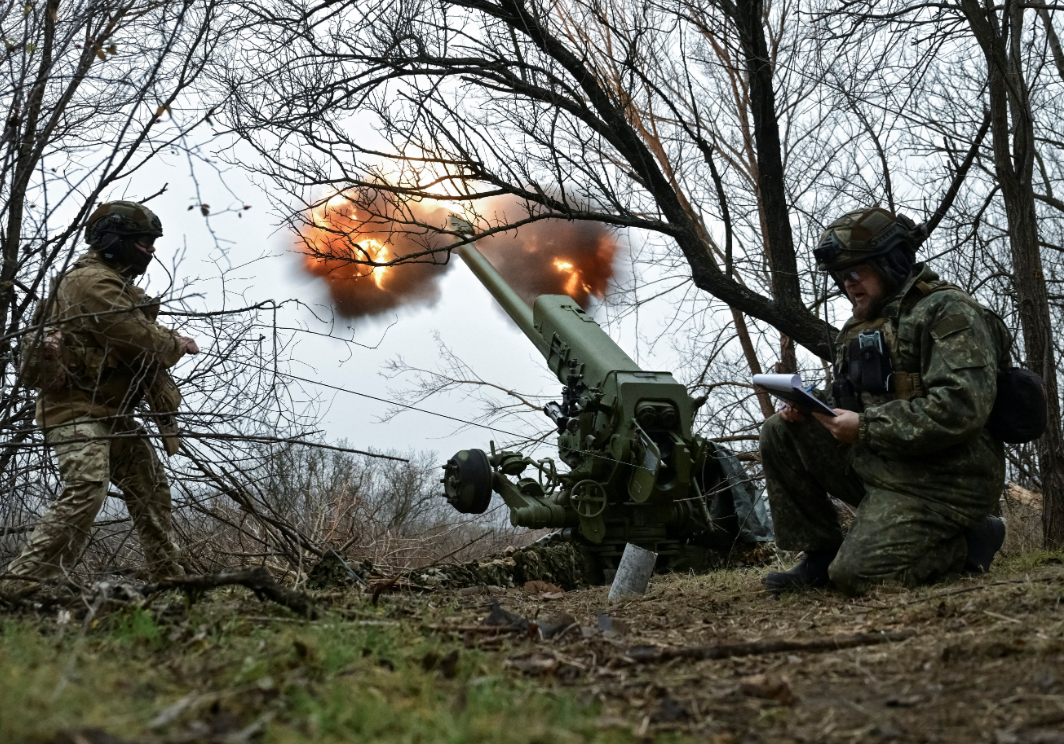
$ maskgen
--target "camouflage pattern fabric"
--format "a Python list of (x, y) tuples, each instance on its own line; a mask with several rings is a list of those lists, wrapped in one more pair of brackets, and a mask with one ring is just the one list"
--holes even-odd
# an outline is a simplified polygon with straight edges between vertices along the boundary
[(108, 421), (90, 417), (83, 417), (46, 431), (46, 439), (56, 452), (64, 488), (60, 496), (35, 528), (23, 553), (11, 563), (7, 573), (38, 579), (54, 577), (75, 566), (89, 538), (93, 522), (107, 495), (109, 482), (120, 490), (141, 543), (151, 578), (162, 578), (183, 573), (177, 562), (178, 550), (171, 540), (171, 493), (165, 474), (143, 428), (130, 418), (118, 418)]
[[(897, 581), (909, 586), (934, 579), (963, 565), (966, 549), (962, 533), (992, 511), (1004, 489), (1005, 461), (1003, 444), (984, 428), (995, 398), (998, 362), (1007, 354), (987, 325), (982, 307), (962, 291), (950, 288), (924, 293), (939, 277), (925, 267), (917, 267), (916, 273), (880, 313), (893, 326), (888, 336), (894, 370), (919, 378), (919, 396), (905, 400), (892, 393), (875, 396), (864, 394), (855, 402), (860, 416), (858, 444), (841, 445), (814, 418), (800, 424), (785, 422), (777, 415), (766, 421), (761, 433), (761, 452), (777, 543), (786, 550), (827, 550), (842, 546), (829, 571), (833, 582), (846, 593), (859, 594), (878, 582)], [(857, 517), (844, 541), (828, 494), (858, 507)], [(846, 347), (857, 323), (850, 320), (838, 337), (836, 374), (847, 372)]]
[(132, 283), (132, 279), (104, 260), (93, 250), (80, 256), (60, 280), (56, 293), (56, 305), (48, 322), (62, 330), (65, 345), (64, 360), (71, 383), (64, 389), (40, 393), (37, 405), (37, 424), (43, 427), (53, 427), (84, 416), (104, 418), (129, 414), (140, 399), (145, 381), (154, 377), (156, 369), (172, 367), (181, 357), (183, 350), (177, 333), (157, 323), (158, 303), (146, 297), (144, 291)]
[(896, 215), (883, 208), (876, 207), (849, 212), (832, 222), (821, 235), (818, 247), (813, 253), (820, 271), (835, 271), (868, 262), (872, 257), (886, 254), (901, 240), (908, 246), (915, 225), (910, 219), (902, 215)]
[[(24, 552), (9, 567), (8, 572), (35, 578), (49, 578), (71, 568), (81, 556), (90, 535), (91, 527), (112, 482), (122, 493), (153, 577), (181, 574), (171, 539), (171, 494), (162, 466), (145, 432), (130, 416), (150, 386), (181, 358), (184, 350), (178, 334), (156, 322), (160, 305), (133, 284), (133, 278), (91, 250), (80, 256), (60, 279), (54, 291), (55, 301), (46, 323), (62, 331), (66, 385), (56, 390), (38, 391), (36, 420), (57, 453), (64, 490), (35, 529)], [(172, 401), (180, 400), (175, 388)]]
[[(778, 545), (785, 550), (822, 551), (840, 549), (828, 572), (834, 584), (849, 595), (861, 594), (875, 584), (893, 581), (912, 587), (961, 568), (967, 551), (960, 523), (929, 507), (926, 500), (901, 490), (866, 484), (852, 468), (852, 458), (858, 446), (838, 443), (825, 428), (812, 418), (800, 423), (789, 423), (775, 414), (762, 427), (761, 446), (764, 469)], [(828, 494), (857, 508), (857, 516), (845, 538)]]

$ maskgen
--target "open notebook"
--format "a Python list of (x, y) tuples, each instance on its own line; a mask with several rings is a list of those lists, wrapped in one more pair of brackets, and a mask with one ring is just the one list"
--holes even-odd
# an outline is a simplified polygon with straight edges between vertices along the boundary
[(796, 374), (761, 374), (753, 376), (752, 381), (754, 385), (787, 402), (797, 409), (806, 413), (822, 413), (833, 417), (838, 416), (832, 409), (806, 391), (806, 387), (803, 383), (800, 376)]

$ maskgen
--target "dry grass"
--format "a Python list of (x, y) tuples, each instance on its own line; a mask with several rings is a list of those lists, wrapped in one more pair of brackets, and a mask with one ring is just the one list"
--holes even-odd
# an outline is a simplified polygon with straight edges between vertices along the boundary
[[(605, 587), (569, 592), (556, 599), (521, 589), (390, 594), (375, 603), (359, 592), (333, 590), (315, 596), (326, 612), (318, 622), (301, 620), (239, 592), (220, 591), (191, 607), (180, 601), (96, 615), (25, 617), (5, 623), (0, 642), (0, 739), (58, 744), (57, 732), (90, 725), (139, 744), (254, 741), (636, 742), (911, 742), (1053, 744), (1064, 720), (1064, 556), (1039, 551), (1003, 559), (988, 576), (961, 578), (913, 591), (888, 586), (855, 601), (826, 590), (776, 597), (760, 590), (765, 568), (730, 569), (699, 576), (655, 576), (645, 597), (619, 606), (607, 606)], [(629, 647), (641, 645), (708, 645), (768, 639), (814, 639), (887, 630), (913, 632), (915, 636), (901, 643), (816, 653), (780, 653), (710, 661), (681, 661), (639, 666), (626, 661)], [(493, 602), (537, 623), (573, 623), (552, 641), (480, 630)], [(599, 631), (602, 612), (610, 616), (613, 630)]]
[(1002, 549), (1003, 555), (1012, 556), (1023, 554), (1040, 548), (1043, 544), (1042, 497), (1040, 493), (1029, 491), (1014, 483), (1008, 485), (1001, 503), (1001, 514), (1007, 525), (1006, 541)]
[[(198, 574), (264, 565), (281, 580), (300, 586), (322, 556), (336, 550), (352, 566), (370, 562), (382, 574), (393, 575), (442, 561), (460, 562), (502, 552), (507, 546), (521, 547), (542, 534), (511, 527), (501, 503), (484, 515), (463, 515), (453, 510), (442, 496), (439, 462), (434, 453), (404, 453), (410, 462), (389, 461), (305, 447), (288, 446), (259, 454), (256, 466), (240, 474), (243, 492), (239, 499), (178, 473), (172, 475), (175, 540), (181, 549), (186, 570)], [(144, 563), (142, 551), (121, 499), (110, 498), (100, 516), (81, 562), (70, 571), (73, 579), (83, 582), (116, 574), (139, 575)], [(31, 508), (5, 512), (9, 524), (0, 523), (0, 567), (17, 554), (49, 502), (41, 496)], [(54, 499), (60, 487), (57, 481), (50, 485)]]

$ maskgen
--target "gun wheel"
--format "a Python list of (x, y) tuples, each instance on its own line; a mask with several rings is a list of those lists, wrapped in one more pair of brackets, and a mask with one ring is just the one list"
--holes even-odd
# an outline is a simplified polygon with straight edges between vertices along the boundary
[(481, 514), (486, 511), (490, 503), (492, 491), (491, 487), (492, 473), (486, 454), (480, 449), (461, 450), (448, 461), (445, 467), (444, 482), (445, 495), (450, 504), (459, 512), (467, 514)]

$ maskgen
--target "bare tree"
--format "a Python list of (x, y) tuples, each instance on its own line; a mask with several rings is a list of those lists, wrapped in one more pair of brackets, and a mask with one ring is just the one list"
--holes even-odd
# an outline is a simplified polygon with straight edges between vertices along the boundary
[[(213, 105), (199, 84), (206, 65), (226, 53), (248, 15), (241, 4), (218, 0), (183, 0), (179, 2), (78, 0), (61, 4), (54, 0), (45, 4), (5, 5), (0, 18), (0, 34), (5, 40), (0, 86), (8, 106), (0, 149), (0, 330), (0, 560), (7, 562), (61, 487), (50, 454), (34, 421), (35, 392), (23, 383), (19, 367), (19, 341), (43, 329), (32, 324), (33, 311), (49, 292), (49, 284), (76, 257), (86, 216), (102, 201), (119, 197), (147, 201), (163, 193), (130, 193), (130, 179), (161, 153), (179, 152), (189, 158), (192, 179), (205, 164)], [(183, 393), (181, 454), (169, 462), (182, 535), (191, 563), (213, 554), (203, 549), (203, 540), (222, 527), (260, 538), (260, 552), (275, 554), (288, 571), (325, 552), (318, 535), (302, 533), (295, 518), (262, 498), (261, 473), (277, 446), (327, 446), (317, 424), (314, 380), (292, 374), (294, 332), (278, 322), (279, 301), (235, 306), (228, 291), (232, 270), (218, 264), (215, 276), (186, 276), (162, 289), (162, 321), (199, 340), (204, 352), (178, 367), (177, 378)], [(104, 514), (85, 565), (91, 569), (112, 570), (133, 550), (129, 520), (114, 510)], [(224, 289), (209, 307), (199, 287), (214, 280)], [(203, 219), (226, 218), (225, 211), (199, 205)], [(183, 276), (175, 259), (169, 276)]]
[[(257, 146), (277, 184), (312, 206), (343, 192), (361, 208), (410, 232), (428, 236), (441, 228), (403, 207), (407, 202), (442, 196), (460, 201), (479, 218), (481, 234), (490, 234), (541, 219), (594, 220), (620, 227), (644, 229), (668, 239), (681, 253), (694, 285), (745, 314), (764, 321), (825, 357), (832, 332), (804, 303), (791, 225), (772, 66), (763, 20), (769, 11), (759, 3), (667, 7), (651, 3), (574, 2), (565, 4), (439, 0), (319, 7), (280, 2), (263, 6), (262, 41), (224, 81), (234, 94), (228, 111), (232, 125)], [(715, 34), (734, 46), (746, 89), (741, 116), (751, 116), (753, 181), (745, 186), (761, 213), (754, 236), (765, 282), (738, 274), (738, 239), (712, 240), (708, 226), (721, 218), (706, 208), (726, 195), (712, 177), (724, 132), (713, 127), (717, 107), (701, 98), (706, 82), (684, 69), (699, 65), (692, 39)], [(477, 204), (501, 193), (521, 199), (525, 207), (506, 215), (478, 212)], [(424, 251), (391, 261), (444, 260), (450, 242), (426, 242)], [(372, 113), (377, 136), (352, 135), (350, 123)], [(354, 250), (347, 259), (373, 266), (375, 260)], [(726, 203), (724, 233), (734, 233)]]
[(1036, 148), (1034, 118), (1024, 55), (1024, 5), (1018, 2), (1007, 3), (1000, 12), (993, 6), (983, 7), (973, 0), (963, 0), (961, 6), (972, 33), (983, 52), (987, 68), (987, 89), (995, 166), (1008, 223), (1013, 272), (1027, 365), (1043, 377), (1049, 399), (1049, 426), (1038, 445), (1043, 494), (1044, 537), (1047, 547), (1064, 547), (1064, 432), (1061, 427), (1059, 394), (1047, 284), (1042, 260), (1034, 191), (1035, 157)]

